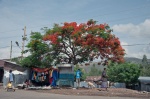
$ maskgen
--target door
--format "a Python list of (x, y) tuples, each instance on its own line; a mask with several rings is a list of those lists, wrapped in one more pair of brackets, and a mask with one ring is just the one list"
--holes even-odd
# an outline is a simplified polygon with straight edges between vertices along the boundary
[(2, 83), (3, 82), (4, 70), (1, 66), (0, 68), (0, 83)]

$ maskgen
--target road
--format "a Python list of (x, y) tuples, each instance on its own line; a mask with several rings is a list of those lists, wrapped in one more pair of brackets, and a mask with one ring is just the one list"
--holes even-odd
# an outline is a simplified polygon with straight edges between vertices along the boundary
[(0, 89), (0, 99), (139, 99), (141, 98), (122, 97), (111, 97), (95, 96), (78, 96), (66, 95), (62, 95), (47, 93), (42, 93), (31, 91), (21, 90), (17, 90), (14, 92), (8, 92), (2, 89)]

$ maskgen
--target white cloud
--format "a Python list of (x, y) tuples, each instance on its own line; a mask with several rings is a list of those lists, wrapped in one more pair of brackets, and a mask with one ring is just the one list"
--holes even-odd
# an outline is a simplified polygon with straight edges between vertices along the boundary
[(125, 51), (125, 53), (128, 53), (128, 47), (124, 45), (128, 45), (128, 43), (126, 42), (121, 42), (121, 44), (123, 48)]
[(150, 58), (150, 53), (144, 52), (129, 52), (131, 53), (126, 53), (128, 54), (124, 56), (127, 57), (134, 57), (142, 59), (144, 54), (145, 55), (146, 55), (149, 60)]
[(147, 37), (145, 38), (150, 37), (150, 32), (149, 34), (150, 30), (150, 27), (149, 29), (150, 23), (150, 19), (145, 20), (143, 23), (136, 25), (135, 25), (131, 23), (127, 24), (123, 24), (115, 25), (112, 27), (115, 32), (117, 32), (129, 35), (132, 36), (139, 37), (143, 36), (141, 37)]
[[(72, 1), (67, 0), (67, 1), (62, 0), (56, 1), (52, 1), (48, 0), (44, 2), (43, 1), (31, 0), (18, 0), (17, 2), (9, 0), (0, 0), (0, 25), (1, 29), (0, 31), (1, 37), (0, 42), (0, 58), (9, 58), (10, 56), (10, 48), (1, 48), (2, 47), (6, 46), (10, 46), (10, 41), (14, 41), (13, 42), (17, 41), (21, 43), (21, 37), (23, 34), (22, 28), (27, 25), (27, 34), (29, 35), (30, 31), (39, 31), (43, 26), (51, 27), (53, 23), (60, 23), (62, 22), (74, 20), (78, 22), (88, 19), (95, 18), (97, 17), (95, 17), (100, 10), (104, 10), (101, 8), (108, 8), (105, 6), (94, 5), (94, 7), (90, 4), (94, 4), (95, 2), (96, 1), (88, 0), (80, 0), (80, 3), (75, 1), (70, 0)], [(118, 24), (113, 26), (112, 28), (117, 35), (115, 34), (121, 40), (122, 44), (123, 45), (139, 43), (150, 43), (149, 36), (150, 38), (150, 27), (149, 29), (150, 23), (150, 19), (148, 19), (143, 22), (139, 24), (133, 24), (131, 20), (131, 23), (125, 24)], [(147, 55), (150, 59), (149, 51), (150, 53), (150, 48), (145, 46), (134, 46), (136, 47), (123, 46), (128, 56), (139, 57), (143, 56), (143, 54), (147, 54)], [(21, 52), (19, 48), (13, 48), (13, 52), (12, 57), (20, 56)], [(147, 9), (143, 11), (147, 11), (147, 13), (149, 13)], [(96, 20), (100, 21), (99, 18)], [(140, 12), (134, 12), (136, 13), (134, 14), (138, 13)], [(104, 17), (104, 22), (106, 21)], [(94, 9), (91, 9), (92, 6)], [(13, 37), (13, 36), (17, 36), (18, 37)], [(110, 16), (110, 18), (114, 18), (112, 17)], [(120, 16), (118, 16), (118, 20)], [(141, 19), (142, 18), (139, 19), (143, 20), (143, 18)], [(137, 22), (141, 22), (139, 21), (137, 20)]]
[[(149, 40), (150, 34), (150, 27), (149, 29), (150, 23), (150, 19), (148, 19), (143, 22), (139, 24), (135, 25), (130, 23), (128, 24), (122, 24), (114, 25), (113, 28), (114, 32), (116, 32), (121, 36), (120, 39), (122, 40), (121, 43), (122, 46), (125, 50), (126, 55), (124, 56), (129, 57), (143, 58), (144, 53), (147, 57), (148, 58), (150, 58), (150, 45), (145, 45), (150, 43), (150, 38)], [(123, 46), (125, 45), (132, 45), (130, 46)], [(137, 44), (142, 44), (140, 45), (135, 45)]]
[(0, 51), (0, 59), (6, 59), (10, 58), (10, 48), (1, 48)]
[[(0, 59), (10, 59), (10, 47), (6, 47), (8, 48), (1, 48), (0, 51)], [(21, 56), (21, 50), (18, 48), (12, 48), (12, 54), (11, 58), (17, 57)], [(22, 55), (24, 56), (28, 56), (30, 54), (28, 53), (26, 54)]]
[(145, 53), (150, 53), (150, 43), (149, 45), (143, 48), (142, 51)]

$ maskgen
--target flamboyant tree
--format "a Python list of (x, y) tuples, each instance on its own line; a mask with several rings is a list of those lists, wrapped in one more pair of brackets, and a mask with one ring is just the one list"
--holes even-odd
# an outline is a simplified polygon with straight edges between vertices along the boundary
[(109, 24), (97, 24), (96, 21), (95, 21), (91, 19), (86, 23), (76, 24), (78, 23), (74, 22), (69, 23), (65, 22), (63, 25), (55, 24), (53, 28), (51, 29), (47, 29), (45, 35), (43, 36), (43, 40), (48, 42), (51, 46), (55, 52), (57, 56), (57, 62), (63, 62), (76, 64), (79, 63), (86, 61), (91, 61), (95, 59), (96, 58), (100, 58), (102, 64), (106, 65), (108, 62), (106, 61), (111, 60), (117, 62), (123, 62), (124, 60), (124, 50), (121, 45), (119, 40), (116, 36), (111, 33), (112, 31), (108, 25)]

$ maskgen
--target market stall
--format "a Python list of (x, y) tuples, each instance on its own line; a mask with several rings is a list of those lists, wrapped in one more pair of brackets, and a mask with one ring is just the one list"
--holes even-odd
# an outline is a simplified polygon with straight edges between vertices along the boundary
[(47, 86), (51, 85), (52, 86), (56, 86), (56, 82), (59, 77), (59, 73), (58, 69), (54, 68), (32, 68), (31, 75), (30, 79), (31, 79), (33, 85), (38, 86)]

